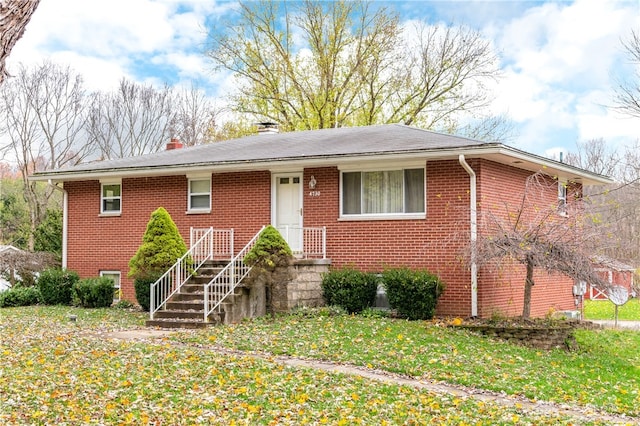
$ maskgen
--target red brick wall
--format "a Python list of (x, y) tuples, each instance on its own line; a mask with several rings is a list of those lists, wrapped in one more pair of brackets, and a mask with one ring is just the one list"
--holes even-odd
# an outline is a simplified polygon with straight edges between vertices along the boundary
[[(522, 314), (525, 276), (525, 266), (504, 260), (489, 267), (481, 268), (478, 293), (479, 316), (486, 317), (496, 314), (512, 316)], [(489, 161), (481, 161), (477, 171), (478, 179), (479, 223), (484, 215), (490, 214), (499, 216), (506, 220), (509, 212), (514, 213), (520, 209), (526, 181), (532, 173), (522, 170), (508, 167)], [(551, 274), (537, 269), (534, 274), (535, 285), (532, 290), (531, 316), (545, 316), (551, 310), (569, 310), (576, 309), (572, 293), (573, 280), (560, 274)], [(544, 185), (527, 190), (526, 206), (523, 210), (530, 218), (541, 212), (547, 213), (550, 207), (557, 206), (557, 182), (547, 178)], [(558, 215), (554, 220), (565, 220)], [(572, 190), (579, 191), (575, 186)]]
[(188, 246), (190, 227), (214, 227), (224, 229), (235, 228), (234, 245), (238, 251), (262, 226), (270, 222), (270, 173), (265, 171), (225, 174), (213, 174), (212, 179), (212, 208), (210, 214), (187, 214), (187, 177), (181, 176), (122, 179), (122, 214), (118, 216), (100, 216), (100, 185), (98, 181), (68, 182), (64, 185), (69, 195), (68, 246), (67, 267), (78, 272), (82, 278), (98, 276), (101, 270), (121, 271), (121, 287), (124, 299), (135, 300), (135, 293), (132, 280), (127, 277), (129, 261), (141, 243), (143, 234), (152, 212), (159, 207), (165, 207), (171, 216)]
[[(441, 276), (447, 287), (438, 306), (437, 315), (469, 316), (471, 312), (470, 272), (460, 258), (469, 240), (469, 176), (456, 160), (426, 162), (426, 219), (360, 221), (339, 219), (339, 171), (336, 167), (313, 168), (304, 170), (304, 226), (327, 226), (327, 256), (336, 267), (350, 265), (371, 271), (381, 271), (386, 267), (407, 266), (413, 268), (425, 268)], [(68, 267), (79, 272), (82, 277), (97, 276), (101, 270), (119, 270), (122, 274), (122, 287), (125, 299), (134, 300), (133, 282), (127, 278), (128, 262), (139, 246), (151, 213), (161, 205), (168, 210), (188, 244), (190, 226), (235, 229), (235, 247), (237, 251), (264, 225), (271, 221), (271, 174), (267, 171), (212, 174), (212, 210), (210, 214), (187, 214), (187, 177), (181, 176), (122, 179), (122, 216), (100, 217), (100, 185), (98, 181), (68, 182), (65, 187), (69, 194)], [(479, 314), (488, 317), (496, 312), (511, 315), (521, 314), (524, 268), (519, 265), (503, 265), (499, 268), (482, 268), (479, 277)], [(523, 189), (525, 180), (529, 173), (487, 161), (468, 160), (478, 175), (478, 192), (479, 210), (502, 207), (505, 202), (516, 202)], [(537, 271), (534, 289), (532, 315), (543, 315), (550, 309), (572, 309), (571, 280)], [(319, 196), (312, 196), (307, 186), (312, 174), (316, 178)], [(555, 194), (549, 194), (549, 200), (554, 201)]]

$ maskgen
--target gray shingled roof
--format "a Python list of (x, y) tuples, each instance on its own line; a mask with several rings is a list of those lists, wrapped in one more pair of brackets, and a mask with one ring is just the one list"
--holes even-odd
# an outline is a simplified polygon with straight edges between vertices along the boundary
[(475, 140), (432, 132), (408, 126), (392, 124), (361, 127), (314, 130), (251, 136), (232, 140), (146, 155), (88, 163), (64, 169), (66, 171), (84, 171), (128, 168), (210, 164), (263, 161), (373, 154), (419, 151), (427, 149), (455, 148), (482, 145), (483, 143)]
[(56, 170), (37, 173), (32, 177), (38, 180), (57, 179), (63, 180), (73, 176), (100, 175), (105, 173), (160, 170), (188, 168), (255, 164), (258, 168), (260, 163), (283, 163), (304, 160), (316, 160), (326, 163), (338, 158), (374, 157), (384, 155), (405, 155), (451, 151), (465, 152), (476, 149), (506, 150), (524, 155), (528, 160), (541, 165), (539, 160), (550, 161), (494, 142), (484, 142), (467, 138), (439, 133), (399, 124), (316, 130), (251, 136), (238, 139), (126, 158), (93, 162)]

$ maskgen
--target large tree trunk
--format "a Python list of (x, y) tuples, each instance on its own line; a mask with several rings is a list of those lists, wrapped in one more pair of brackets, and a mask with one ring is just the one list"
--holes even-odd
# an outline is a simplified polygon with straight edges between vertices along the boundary
[(15, 44), (23, 35), (27, 24), (39, 4), (40, 0), (0, 0), (0, 84), (7, 75), (5, 65), (5, 61)]
[(526, 264), (526, 275), (524, 292), (523, 307), (522, 318), (530, 318), (530, 308), (531, 300), (532, 288), (534, 284), (533, 277), (533, 271), (534, 267), (532, 259), (527, 255)]

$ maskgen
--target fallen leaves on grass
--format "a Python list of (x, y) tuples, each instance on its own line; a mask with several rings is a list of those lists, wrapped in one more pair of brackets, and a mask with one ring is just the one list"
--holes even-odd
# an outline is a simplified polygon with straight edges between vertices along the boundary
[(466, 331), (444, 327), (438, 323), (361, 317), (357, 316), (307, 317), (283, 316), (275, 320), (261, 319), (250, 321), (231, 327), (216, 327), (179, 340), (197, 342), (204, 342), (214, 336), (216, 344), (233, 348), (355, 364), (426, 379), (440, 381), (526, 397), (533, 401), (550, 401), (573, 404), (636, 417), (640, 415), (640, 351), (640, 333), (632, 331), (590, 330), (577, 330), (576, 335), (581, 349), (571, 353), (561, 350), (544, 352), (474, 335)]
[[(122, 341), (100, 338), (120, 320), (111, 323), (89, 320), (70, 325), (64, 316), (42, 310), (22, 308), (14, 310), (3, 310), (0, 368), (0, 423), (11, 425), (34, 424), (117, 424), (121, 425), (246, 424), (423, 424), (572, 424), (567, 417), (543, 416), (472, 399), (441, 395), (406, 387), (372, 381), (357, 377), (302, 368), (294, 368), (247, 356), (222, 355), (198, 346), (179, 346), (162, 339), (144, 342)], [(410, 358), (414, 337), (403, 332), (403, 339), (397, 339), (399, 332), (383, 323), (377, 332), (394, 336), (395, 350)], [(263, 339), (276, 333), (264, 331)], [(328, 346), (332, 347), (332, 339), (327, 338)], [(365, 331), (362, 339), (370, 339)], [(83, 313), (77, 310), (79, 320)], [(216, 342), (223, 336), (217, 335)]]

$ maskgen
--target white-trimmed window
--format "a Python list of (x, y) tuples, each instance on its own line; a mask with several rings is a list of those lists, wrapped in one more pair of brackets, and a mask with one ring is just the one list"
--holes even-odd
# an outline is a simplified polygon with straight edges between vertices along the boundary
[(101, 214), (121, 214), (122, 192), (122, 187), (121, 182), (101, 182)]
[(425, 168), (412, 168), (410, 169), (382, 170), (378, 171), (343, 171), (341, 175), (341, 216), (345, 218), (402, 218), (425, 217)]
[(113, 297), (114, 302), (118, 302), (122, 299), (121, 286), (121, 275), (120, 271), (100, 271), (100, 276), (109, 278), (113, 281), (114, 285), (114, 299)]
[(211, 180), (210, 176), (205, 178), (200, 177), (196, 178), (188, 178), (188, 212), (210, 212), (211, 208)]
[(565, 181), (558, 180), (558, 213), (564, 216), (568, 214), (567, 209), (567, 182)]

